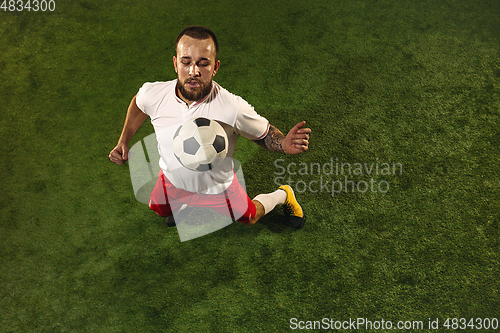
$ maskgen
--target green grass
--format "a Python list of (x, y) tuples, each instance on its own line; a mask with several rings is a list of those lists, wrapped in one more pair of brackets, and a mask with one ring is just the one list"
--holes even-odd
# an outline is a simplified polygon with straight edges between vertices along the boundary
[[(500, 178), (498, 171), (500, 160), (500, 26), (498, 1), (305, 1), (133, 2), (89, 1), (57, 2), (54, 13), (0, 13), (0, 97), (2, 101), (0, 163), (0, 332), (290, 332), (290, 318), (305, 320), (364, 318), (371, 320), (420, 320), (427, 326), (430, 318), (500, 318), (498, 277), (500, 273)], [(298, 193), (309, 220), (297, 233), (288, 228), (278, 207), (252, 228), (236, 223), (214, 233), (181, 244), (176, 228), (169, 228), (145, 205), (135, 200), (127, 166), (116, 166), (106, 158), (118, 139), (130, 100), (144, 82), (173, 79), (173, 45), (178, 32), (190, 24), (207, 25), (218, 34), (222, 67), (215, 78), (222, 86), (244, 98), (284, 133), (302, 119), (313, 130), (309, 152), (294, 157), (268, 152), (243, 139), (238, 141), (236, 157), (241, 160), (250, 197), (275, 190), (275, 159), (282, 158), (288, 163), (327, 163), (331, 160), (347, 163), (402, 163), (402, 174), (372, 176), (391, 185), (389, 192)], [(342, 175), (291, 175), (295, 181), (344, 180)], [(130, 144), (154, 132), (146, 122)], [(354, 181), (370, 181), (372, 175), (351, 176)]]

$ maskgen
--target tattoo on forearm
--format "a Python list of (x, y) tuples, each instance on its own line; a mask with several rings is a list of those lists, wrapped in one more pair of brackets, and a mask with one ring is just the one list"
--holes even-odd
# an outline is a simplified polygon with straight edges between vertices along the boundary
[(283, 142), (285, 138), (284, 134), (278, 129), (272, 125), (271, 124), (267, 135), (263, 138), (259, 140), (254, 140), (254, 142), (263, 147), (271, 151), (284, 152), (283, 146)]

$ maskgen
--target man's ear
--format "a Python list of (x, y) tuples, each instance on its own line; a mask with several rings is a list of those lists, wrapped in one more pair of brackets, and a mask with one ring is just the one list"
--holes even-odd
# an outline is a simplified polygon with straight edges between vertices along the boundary
[(173, 56), (173, 59), (174, 69), (177, 74), (177, 67), (176, 56)]
[(220, 60), (217, 60), (216, 65), (215, 63), (214, 70), (212, 76), (213, 77), (214, 77), (218, 70), (220, 66)]

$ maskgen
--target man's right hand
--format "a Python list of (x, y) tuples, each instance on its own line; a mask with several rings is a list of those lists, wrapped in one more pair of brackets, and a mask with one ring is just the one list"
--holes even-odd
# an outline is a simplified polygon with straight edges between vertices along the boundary
[(128, 144), (130, 140), (134, 134), (139, 128), (148, 116), (143, 112), (139, 109), (136, 103), (136, 97), (135, 95), (130, 104), (128, 109), (126, 118), (122, 133), (115, 148), (109, 153), (109, 158), (112, 162), (117, 164), (122, 165), (128, 160), (129, 150)]
[(122, 165), (128, 160), (128, 156), (129, 150), (128, 145), (119, 143), (109, 154), (109, 158), (112, 162), (117, 164)]

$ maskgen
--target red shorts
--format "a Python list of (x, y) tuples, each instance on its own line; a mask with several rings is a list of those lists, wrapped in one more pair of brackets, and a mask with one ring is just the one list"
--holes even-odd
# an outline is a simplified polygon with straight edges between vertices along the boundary
[[(219, 194), (204, 194), (189, 192), (175, 187), (164, 175), (160, 168), (157, 182), (153, 190), (150, 195), (149, 206), (152, 210), (164, 217), (172, 215), (174, 211), (178, 210), (182, 204), (198, 207), (207, 207), (215, 210), (223, 214), (243, 223), (248, 223), (256, 214), (256, 207), (243, 188), (237, 179), (236, 174), (234, 174), (233, 182), (225, 191)], [(171, 199), (170, 205), (168, 197)]]

